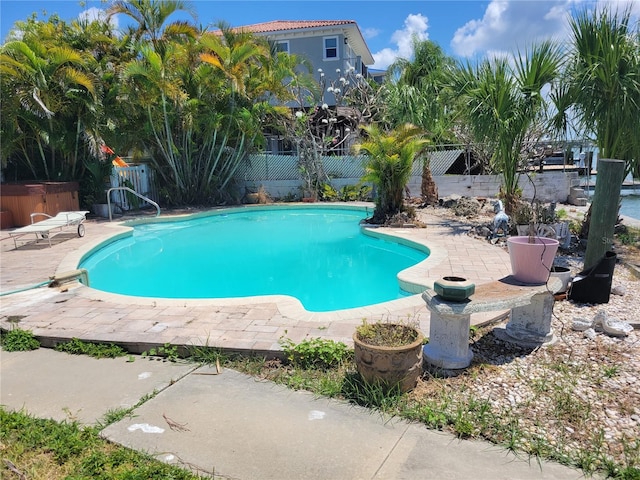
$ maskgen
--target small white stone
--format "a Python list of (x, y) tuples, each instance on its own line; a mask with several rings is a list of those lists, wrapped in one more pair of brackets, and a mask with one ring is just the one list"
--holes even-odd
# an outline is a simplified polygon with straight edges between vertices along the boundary
[(624, 296), (626, 293), (626, 289), (624, 286), (620, 285), (614, 285), (611, 290), (611, 294), (620, 296)]
[(576, 331), (585, 331), (591, 328), (593, 324), (593, 322), (581, 317), (577, 317), (573, 319), (572, 324), (572, 329)]

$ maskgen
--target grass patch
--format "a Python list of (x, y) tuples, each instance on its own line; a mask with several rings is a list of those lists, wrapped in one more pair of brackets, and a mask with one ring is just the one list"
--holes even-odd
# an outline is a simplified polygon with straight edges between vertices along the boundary
[(344, 343), (320, 338), (316, 338), (306, 339), (296, 344), (290, 339), (282, 337), (280, 341), (285, 356), (291, 364), (302, 369), (326, 369), (338, 367), (354, 354)]
[(193, 480), (206, 478), (198, 474), (174, 465), (168, 465), (148, 455), (119, 446), (114, 445), (99, 437), (97, 427), (83, 427), (75, 422), (58, 422), (48, 419), (38, 419), (21, 412), (9, 412), (0, 406), (0, 439), (2, 446), (2, 478), (56, 479), (85, 480), (93, 479), (104, 480), (169, 479), (174, 480)]

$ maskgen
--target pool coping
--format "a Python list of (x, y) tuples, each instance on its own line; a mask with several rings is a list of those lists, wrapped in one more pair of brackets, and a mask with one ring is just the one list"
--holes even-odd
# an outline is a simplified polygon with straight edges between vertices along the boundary
[[(132, 305), (173, 305), (177, 303), (194, 306), (229, 306), (277, 303), (282, 314), (304, 316), (309, 321), (325, 321), (327, 317), (343, 317), (383, 315), (394, 309), (421, 306), (425, 303), (419, 295), (437, 279), (428, 279), (426, 273), (432, 265), (441, 262), (446, 256), (446, 251), (438, 246), (434, 247), (430, 246), (426, 239), (411, 235), (413, 228), (382, 228), (375, 226), (360, 225), (366, 234), (413, 247), (417, 246), (429, 250), (429, 256), (424, 260), (399, 272), (397, 277), (401, 288), (413, 295), (402, 298), (359, 307), (322, 312), (307, 311), (297, 298), (286, 295), (272, 295), (203, 299), (148, 297), (140, 297), (106, 292), (82, 285), (78, 285), (78, 293), (86, 298)], [(185, 221), (217, 215), (225, 213), (235, 213), (250, 209), (267, 210), (293, 208), (290, 204), (236, 206), (227, 208), (223, 207), (201, 212), (154, 218), (136, 219), (106, 224), (112, 234), (91, 241), (64, 257), (57, 268), (55, 275), (60, 276), (77, 269), (83, 260), (95, 250), (132, 234), (134, 225), (172, 222), (178, 220)], [(296, 209), (312, 208), (361, 210), (372, 208), (369, 204), (316, 203), (310, 204), (294, 205)]]

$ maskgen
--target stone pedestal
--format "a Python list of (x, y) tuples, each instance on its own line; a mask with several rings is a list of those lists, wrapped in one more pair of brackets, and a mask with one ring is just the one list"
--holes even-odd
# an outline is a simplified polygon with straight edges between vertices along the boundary
[(511, 275), (497, 281), (476, 286), (475, 294), (461, 302), (446, 301), (432, 289), (427, 289), (422, 296), (431, 314), (430, 323), (429, 342), (423, 349), (423, 360), (431, 366), (446, 369), (459, 369), (468, 367), (473, 357), (469, 344), (470, 315), (474, 313), (510, 310), (510, 319), (506, 329), (502, 329), (506, 340), (529, 345), (533, 343), (538, 344), (551, 342), (554, 338), (551, 326), (552, 309), (554, 300), (553, 294), (562, 287), (562, 282), (557, 278), (550, 278), (546, 285), (527, 285), (517, 281)]
[(428, 344), (423, 347), (423, 357), (425, 361), (434, 366), (445, 369), (459, 369), (469, 367), (473, 356), (469, 346), (470, 314), (452, 315), (445, 315), (432, 311), (430, 323), (430, 339)]
[(536, 344), (547, 343), (553, 340), (554, 336), (551, 326), (551, 322), (554, 299), (550, 292), (543, 292), (532, 296), (530, 305), (512, 308), (511, 312), (510, 319), (506, 327), (506, 333), (513, 339), (520, 343)]

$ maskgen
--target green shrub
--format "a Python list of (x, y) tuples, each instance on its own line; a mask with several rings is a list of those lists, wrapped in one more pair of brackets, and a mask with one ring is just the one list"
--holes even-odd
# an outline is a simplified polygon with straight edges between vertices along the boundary
[(28, 351), (37, 349), (41, 346), (39, 342), (33, 335), (32, 331), (14, 328), (4, 333), (3, 332), (0, 338), (0, 343), (5, 351), (11, 352), (14, 351)]
[(74, 337), (72, 340), (56, 345), (55, 350), (61, 352), (77, 355), (87, 355), (96, 358), (114, 358), (126, 355), (127, 353), (125, 350), (118, 346), (113, 344), (101, 344), (86, 342)]
[(164, 359), (171, 362), (177, 362), (180, 358), (178, 350), (178, 347), (169, 343), (165, 343), (164, 345), (149, 349), (149, 350), (142, 353), (141, 357), (155, 357), (158, 359)]
[(346, 344), (327, 339), (316, 338), (306, 339), (297, 344), (290, 339), (286, 338), (282, 338), (280, 342), (287, 360), (297, 367), (307, 369), (311, 368), (320, 369), (326, 369), (336, 367), (340, 365), (352, 355), (351, 351)]

